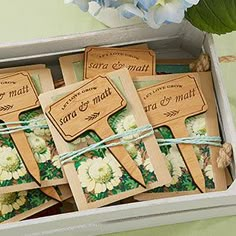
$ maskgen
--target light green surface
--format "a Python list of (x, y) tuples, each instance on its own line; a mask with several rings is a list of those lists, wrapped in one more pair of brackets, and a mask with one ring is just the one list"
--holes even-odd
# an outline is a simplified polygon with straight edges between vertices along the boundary
[[(81, 32), (97, 30), (105, 28), (103, 25), (95, 20), (87, 14), (83, 13), (75, 6), (63, 4), (63, 0), (0, 0), (0, 42), (10, 42), (37, 39)], [(130, 232), (126, 232), (112, 235), (124, 235), (131, 236), (148, 235), (155, 236), (153, 235), (178, 236), (200, 236), (198, 235), (208, 236), (212, 235), (217, 236), (227, 236), (236, 235), (236, 216), (194, 222), (190, 223), (166, 226)], [(235, 86), (236, 62), (234, 63), (222, 64), (222, 68), (224, 79), (227, 89), (235, 119), (236, 121), (236, 97)], [(218, 53), (219, 56), (230, 55), (236, 55), (236, 32), (223, 36), (215, 36), (215, 41)]]
[(83, 32), (90, 30), (91, 31), (107, 28), (105, 26), (93, 18), (87, 13), (82, 13), (77, 6), (69, 4), (64, 6), (64, 0), (0, 0), (0, 42), (10, 42), (28, 40), (62, 35)]
[(220, 35), (215, 35), (214, 38), (215, 43), (217, 47), (217, 50), (218, 56), (232, 55), (236, 55), (236, 31), (231, 33), (219, 36)]
[(109, 236), (234, 236), (236, 235), (235, 231), (236, 227), (235, 228), (236, 217), (223, 217), (225, 218), (220, 218), (207, 220), (203, 221), (198, 221), (189, 223), (172, 225), (168, 226), (164, 226), (146, 229), (135, 231), (124, 232), (115, 234), (109, 234)]
[[(233, 115), (235, 124), (236, 126), (236, 62), (231, 62), (227, 63), (221, 63), (221, 67), (222, 73), (223, 74), (224, 84), (227, 90), (228, 96), (230, 102), (231, 108)], [(234, 32), (221, 36), (215, 35), (214, 38), (215, 43), (218, 56), (220, 57), (225, 56), (232, 56), (236, 58), (236, 32)]]
[[(232, 112), (233, 114), (235, 127), (236, 125), (236, 62), (232, 62), (230, 63), (222, 63), (221, 66), (222, 71), (224, 79), (224, 83), (227, 90), (229, 100), (231, 107)], [(236, 56), (236, 52), (235, 50), (235, 54)], [(235, 39), (236, 41), (236, 36)]]

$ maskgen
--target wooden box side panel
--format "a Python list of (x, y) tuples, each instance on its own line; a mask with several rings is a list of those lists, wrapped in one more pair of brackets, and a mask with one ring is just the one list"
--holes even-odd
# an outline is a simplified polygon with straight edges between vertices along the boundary
[(13, 235), (17, 232), (21, 235), (53, 235), (56, 233), (57, 235), (74, 234), (76, 233), (80, 235), (94, 235), (107, 233), (133, 230), (147, 227), (151, 227), (170, 224), (180, 223), (217, 217), (232, 215), (236, 214), (235, 196), (229, 196), (224, 192), (213, 195), (209, 194), (203, 198), (197, 199), (196, 195), (189, 199), (189, 196), (178, 198), (160, 200), (116, 206), (89, 210), (81, 212), (71, 213), (55, 216), (21, 222), (13, 224), (4, 224), (0, 226), (0, 232), (4, 235)]

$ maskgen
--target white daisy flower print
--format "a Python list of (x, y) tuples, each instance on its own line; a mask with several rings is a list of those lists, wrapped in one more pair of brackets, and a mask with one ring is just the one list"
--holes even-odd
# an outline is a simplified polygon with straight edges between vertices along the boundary
[(20, 191), (22, 192), (17, 192), (1, 194), (0, 197), (0, 214), (4, 216), (5, 215), (14, 211), (15, 210), (19, 210), (21, 206), (22, 206), (26, 203), (27, 191)]
[(0, 147), (0, 181), (11, 180), (17, 180), (21, 177), (23, 177), (27, 173), (26, 169), (15, 148), (13, 149), (10, 147), (6, 147), (2, 146), (4, 147)]
[(96, 157), (92, 159), (88, 159), (80, 165), (77, 171), (83, 188), (86, 188), (87, 191), (90, 192), (94, 191), (95, 195), (106, 191), (107, 190), (112, 190), (112, 189), (120, 184), (122, 175), (122, 172), (119, 164), (110, 153), (107, 152), (105, 155), (105, 158)]

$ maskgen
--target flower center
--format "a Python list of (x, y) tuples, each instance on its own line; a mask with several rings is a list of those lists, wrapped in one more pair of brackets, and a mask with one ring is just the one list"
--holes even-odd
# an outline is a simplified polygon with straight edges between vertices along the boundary
[(106, 183), (110, 181), (112, 177), (113, 171), (112, 173), (112, 169), (108, 164), (100, 163), (94, 163), (89, 169), (89, 173), (90, 177), (94, 179), (96, 183)]
[(3, 205), (5, 205), (14, 204), (12, 203), (16, 202), (17, 198), (17, 193), (7, 193), (0, 195), (0, 203)]
[(159, 0), (157, 4), (158, 5), (164, 6), (166, 4), (166, 0)]
[(46, 143), (41, 140), (43, 139), (37, 138), (35, 140), (35, 147), (36, 151), (40, 153), (44, 153), (47, 149), (45, 144)]
[(17, 157), (16, 155), (10, 155), (5, 157), (5, 162), (2, 166), (2, 169), (6, 171), (12, 172), (18, 169), (20, 165), (20, 161)]

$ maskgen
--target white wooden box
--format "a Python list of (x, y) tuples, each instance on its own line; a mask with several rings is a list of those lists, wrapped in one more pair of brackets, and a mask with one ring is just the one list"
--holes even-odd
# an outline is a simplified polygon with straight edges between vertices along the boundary
[[(193, 58), (199, 55), (202, 50), (206, 51), (211, 57), (215, 89), (217, 96), (220, 124), (223, 137), (225, 141), (232, 143), (235, 151), (236, 143), (236, 135), (228, 99), (223, 83), (218, 61), (213, 42), (212, 36), (204, 33), (194, 28), (186, 21), (181, 24), (175, 24), (167, 25), (158, 30), (154, 30), (144, 25), (139, 25), (99, 31), (82, 34), (71, 35), (34, 41), (11, 44), (0, 44), (0, 67), (18, 66), (21, 65), (39, 63), (46, 63), (53, 71), (54, 78), (60, 78), (61, 74), (58, 62), (58, 57), (65, 54), (81, 51), (87, 46), (92, 45), (102, 45), (106, 46), (113, 45), (126, 45), (144, 42), (148, 42), (150, 47), (158, 53), (158, 58)], [(34, 236), (39, 235), (95, 235), (107, 233), (138, 229), (148, 227), (192, 221), (197, 220), (232, 215), (236, 215), (236, 180), (227, 191), (171, 198), (107, 207), (79, 212), (71, 213), (25, 221), (12, 224), (4, 224), (0, 225), (0, 235), (30, 235)], [(235, 176), (235, 164), (232, 165), (232, 175)]]

